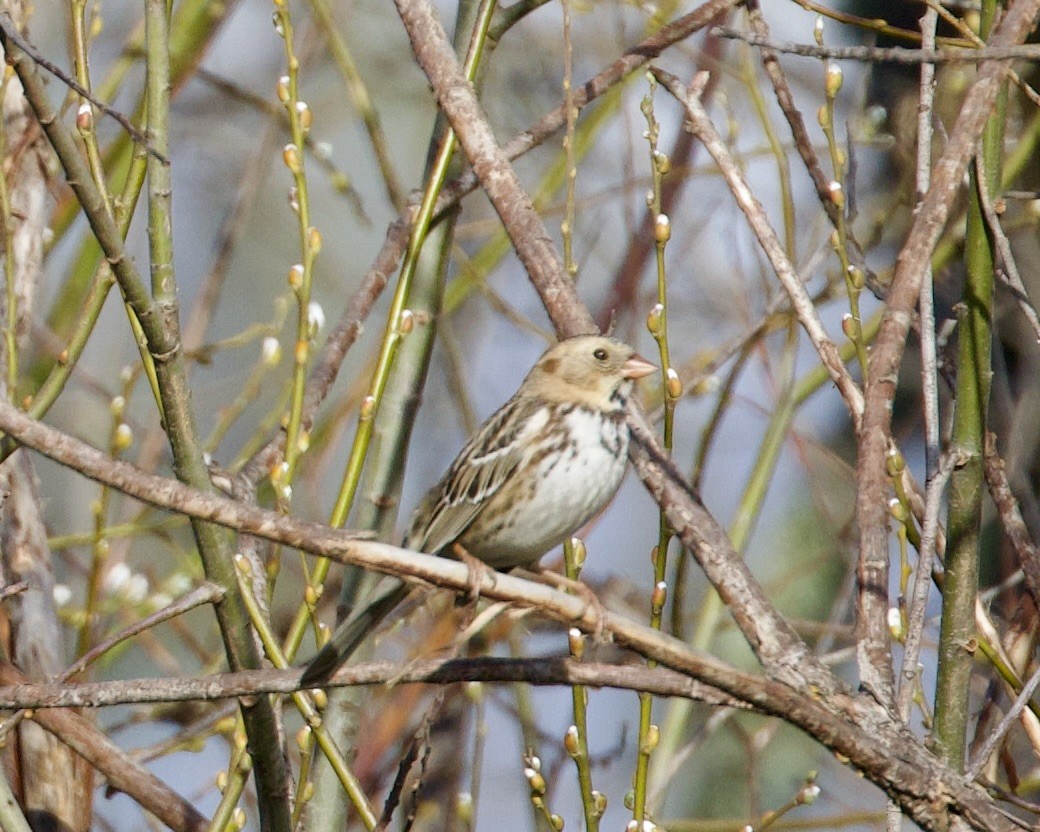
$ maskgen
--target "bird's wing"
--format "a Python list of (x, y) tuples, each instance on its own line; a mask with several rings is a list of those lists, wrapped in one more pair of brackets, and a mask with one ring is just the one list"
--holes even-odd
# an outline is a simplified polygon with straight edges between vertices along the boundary
[(417, 510), (406, 538), (406, 547), (429, 553), (437, 553), (464, 534), (490, 499), (516, 472), (525, 457), (523, 447), (519, 440), (525, 427), (544, 405), (527, 397), (515, 397), (492, 416), (462, 450), (441, 481), (426, 496)]

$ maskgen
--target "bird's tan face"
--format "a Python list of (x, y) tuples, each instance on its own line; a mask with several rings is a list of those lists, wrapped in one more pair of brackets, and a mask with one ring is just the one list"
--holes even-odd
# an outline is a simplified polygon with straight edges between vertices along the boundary
[(617, 405), (617, 393), (627, 394), (635, 380), (647, 375), (656, 369), (652, 364), (638, 356), (630, 346), (611, 338), (600, 336), (582, 336), (562, 341), (545, 353), (535, 366), (524, 383), (524, 390), (550, 400), (580, 404), (597, 409), (614, 409)]

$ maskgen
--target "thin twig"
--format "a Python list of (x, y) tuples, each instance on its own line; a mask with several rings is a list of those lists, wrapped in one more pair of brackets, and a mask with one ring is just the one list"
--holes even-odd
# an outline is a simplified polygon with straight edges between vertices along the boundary
[(862, 46), (844, 47), (834, 47), (786, 42), (724, 26), (715, 26), (709, 31), (720, 38), (741, 40), (749, 45), (796, 56), (820, 59), (845, 60), (873, 63), (893, 63), (903, 65), (966, 63), (993, 60), (1004, 61), (1019, 60), (1040, 61), (1040, 45), (1029, 45), (1000, 47), (986, 46), (976, 48), (966, 47), (962, 50), (913, 49), (904, 47), (883, 48)]
[[(902, 665), (897, 681), (897, 709), (904, 722), (908, 721), (918, 673), (918, 662), (925, 620), (926, 603), (930, 588), (941, 499), (952, 466), (947, 464), (945, 472), (941, 472), (937, 361), (932, 277), (928, 275), (923, 282), (919, 305), (921, 324), (922, 395), (925, 427), (927, 480), (926, 484), (924, 518), (918, 565), (910, 604)], [(931, 172), (932, 123), (935, 85), (935, 70), (933, 64), (923, 64), (920, 72), (915, 182), (917, 202), (924, 198), (930, 184)], [(937, 12), (929, 7), (921, 19), (922, 43), (924, 50), (934, 49), (937, 20)]]
[(995, 434), (988, 431), (984, 448), (984, 469), (988, 486), (1006, 535), (1016, 554), (1024, 576), (1026, 585), (1036, 605), (1040, 608), (1040, 550), (1033, 541), (1007, 477), (1004, 461), (997, 452)]
[(93, 94), (55, 64), (40, 54), (36, 48), (23, 37), (8, 12), (1, 12), (0, 17), (0, 30), (3, 34), (3, 38), (16, 46), (38, 65), (60, 80), (64, 84), (120, 124), (127, 133), (139, 144), (145, 147), (148, 153), (164, 164), (169, 164), (169, 158), (155, 149), (144, 134), (130, 122), (128, 117), (96, 98)]
[[(988, 189), (981, 186), (977, 188), (983, 213), (995, 243), (1002, 267), (998, 272), (1031, 326), (1038, 341), (1040, 341), (1040, 321), (1035, 308), (1029, 298), (1014, 257), (1009, 240), (1002, 227)], [(977, 168), (977, 178), (979, 182), (984, 182), (982, 169)], [(974, 164), (979, 165), (978, 156)]]
[[(928, 273), (923, 282), (919, 302), (922, 373), (922, 392), (925, 428), (926, 456), (926, 476), (929, 480), (938, 469), (940, 448), (937, 358), (932, 275)], [(922, 64), (920, 76), (917, 133), (917, 147), (915, 176), (916, 202), (922, 201), (930, 185), (931, 175), (934, 106), (934, 96), (936, 85), (935, 68), (933, 64)], [(923, 48), (934, 50), (938, 13), (929, 6), (921, 20)]]
[(925, 497), (925, 512), (917, 565), (910, 604), (897, 702), (900, 715), (904, 722), (908, 720), (919, 671), (918, 665), (926, 616), (926, 607), (932, 581), (932, 571), (935, 560), (939, 515), (944, 489), (959, 458), (949, 454), (941, 460), (939, 468), (929, 480)]
[(858, 424), (859, 416), (862, 409), (862, 394), (841, 358), (836, 345), (825, 331), (816, 309), (801, 279), (788, 259), (782, 244), (770, 225), (761, 204), (754, 196), (740, 166), (735, 162), (700, 102), (698, 96), (689, 95), (679, 79), (655, 66), (651, 71), (663, 86), (671, 92), (686, 109), (690, 127), (716, 162), (737, 202), (791, 301), (791, 305), (833, 381), (844, 398), (854, 424)]
[(100, 657), (120, 643), (166, 621), (183, 614), (199, 606), (219, 601), (224, 596), (224, 590), (215, 584), (207, 581), (179, 599), (148, 616), (135, 622), (131, 625), (98, 644), (82, 656), (62, 674), (61, 678), (63, 682), (74, 677)]
[(22, 580), (9, 584), (0, 589), (0, 601), (6, 600), (7, 598), (25, 591), (28, 589), (29, 585), (27, 581)]
[(1040, 667), (1038, 667), (1018, 695), (1007, 712), (985, 741), (968, 767), (966, 773), (971, 779), (977, 778), (991, 755), (1010, 729), (1012, 723), (1017, 720), (1019, 716), (1040, 684)]

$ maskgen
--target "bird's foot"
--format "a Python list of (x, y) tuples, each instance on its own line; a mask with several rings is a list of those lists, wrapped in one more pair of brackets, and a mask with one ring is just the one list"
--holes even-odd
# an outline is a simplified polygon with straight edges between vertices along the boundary
[(487, 566), (484, 562), (472, 555), (460, 544), (456, 542), (452, 545), (453, 552), (458, 559), (467, 566), (469, 573), (469, 587), (468, 594), (471, 602), (475, 604), (480, 598), (480, 590), (486, 576), (490, 577), (493, 584), (494, 580), (494, 570)]

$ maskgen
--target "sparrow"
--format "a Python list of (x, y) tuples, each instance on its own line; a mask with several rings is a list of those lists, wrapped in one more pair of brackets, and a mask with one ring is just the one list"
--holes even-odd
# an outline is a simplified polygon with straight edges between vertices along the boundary
[[(602, 336), (580, 336), (560, 341), (541, 356), (512, 398), (487, 420), (465, 445), (439, 482), (429, 490), (414, 512), (402, 545), (412, 551), (454, 557), (455, 545), (493, 569), (504, 571), (534, 565), (544, 553), (562, 543), (598, 514), (614, 496), (626, 471), (629, 434), (624, 412), (635, 381), (655, 371), (656, 367), (619, 340)], [(384, 617), (403, 601), (411, 589), (403, 580), (387, 575), (356, 605), (301, 675), (302, 687), (314, 687), (329, 679)]]

